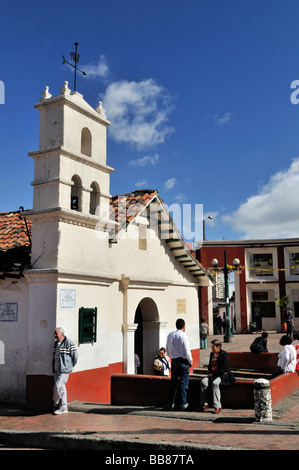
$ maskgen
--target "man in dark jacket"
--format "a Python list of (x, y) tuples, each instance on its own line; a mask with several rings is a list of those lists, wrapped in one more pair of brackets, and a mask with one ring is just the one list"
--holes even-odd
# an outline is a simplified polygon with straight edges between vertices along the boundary
[(267, 332), (263, 332), (261, 336), (256, 338), (255, 339), (251, 345), (250, 347), (250, 351), (253, 353), (255, 353), (268, 352), (267, 345), (267, 340), (268, 334)]
[(201, 390), (200, 403), (202, 412), (209, 408), (208, 401), (208, 392), (210, 386), (212, 390), (214, 413), (221, 413), (221, 400), (220, 385), (231, 385), (235, 383), (235, 379), (231, 372), (227, 352), (221, 349), (222, 343), (218, 340), (212, 340), (212, 350), (210, 357), (208, 368), (208, 373), (207, 377), (203, 378), (200, 385)]

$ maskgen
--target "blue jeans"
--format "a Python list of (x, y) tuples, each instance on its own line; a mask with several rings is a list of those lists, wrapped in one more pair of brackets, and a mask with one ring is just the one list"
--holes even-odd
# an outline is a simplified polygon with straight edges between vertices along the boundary
[(287, 322), (287, 332), (286, 332), (288, 336), (291, 336), (293, 332), (293, 325), (289, 322)]
[(201, 349), (207, 349), (207, 337), (203, 338), (205, 337), (201, 337), (200, 339)]
[[(181, 407), (187, 405), (187, 393), (189, 385), (189, 367), (188, 361), (182, 358), (172, 359), (171, 370), (171, 380), (168, 399), (168, 405), (172, 407), (175, 403), (177, 398), (177, 404)], [(178, 397), (177, 396), (177, 392), (179, 392)]]

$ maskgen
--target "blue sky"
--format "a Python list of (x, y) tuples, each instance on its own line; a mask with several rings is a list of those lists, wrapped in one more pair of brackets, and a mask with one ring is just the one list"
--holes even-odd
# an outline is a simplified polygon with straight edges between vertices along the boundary
[(73, 70), (62, 62), (62, 54), (68, 61), (77, 41), (80, 58), (79, 67), (87, 72), (87, 76), (77, 75), (77, 89), (94, 108), (100, 99), (111, 123), (108, 131), (108, 164), (116, 170), (111, 177), (111, 195), (120, 194), (140, 188), (157, 189), (166, 204), (202, 204), (206, 220), (206, 238), (210, 240), (299, 237), (299, 106), (291, 102), (292, 82), (299, 79), (299, 2), (295, 0), (129, 0), (53, 2), (10, 0), (1, 4), (0, 57), (0, 79), (5, 87), (5, 103), (0, 105), (1, 166), (0, 177), (0, 212), (32, 207), (33, 160), (28, 156), (28, 152), (38, 149), (39, 113), (34, 107), (47, 84), (52, 95), (58, 94), (66, 79), (73, 90)]

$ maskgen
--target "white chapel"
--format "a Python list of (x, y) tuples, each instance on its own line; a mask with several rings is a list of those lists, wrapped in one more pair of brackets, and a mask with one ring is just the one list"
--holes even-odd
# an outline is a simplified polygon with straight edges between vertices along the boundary
[[(110, 195), (110, 175), (114, 170), (107, 164), (106, 141), (110, 124), (101, 103), (94, 110), (79, 92), (71, 92), (66, 81), (57, 96), (52, 96), (47, 86), (36, 106), (40, 116), (39, 148), (28, 154), (34, 160), (33, 197), (32, 209), (0, 214), (0, 400), (47, 403), (52, 397), (52, 353), (55, 327), (61, 326), (77, 346), (79, 360), (68, 381), (68, 399), (109, 403), (111, 375), (115, 373), (132, 374), (153, 374), (153, 360), (159, 348), (165, 346), (167, 334), (175, 329), (175, 320), (180, 317), (185, 319), (195, 367), (199, 366), (199, 289), (211, 285), (210, 276), (192, 254), (183, 240), (158, 192), (150, 189), (138, 190), (115, 196)], [(140, 367), (135, 369), (135, 353), (140, 357)], [(9, 234), (9, 240), (4, 237), (3, 233)]]

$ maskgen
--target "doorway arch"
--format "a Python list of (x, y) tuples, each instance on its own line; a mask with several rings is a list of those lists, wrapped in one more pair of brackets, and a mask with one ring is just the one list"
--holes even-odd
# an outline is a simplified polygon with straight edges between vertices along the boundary
[(134, 322), (137, 326), (134, 338), (134, 352), (139, 356), (140, 364), (137, 373), (151, 375), (153, 372), (153, 362), (159, 348), (160, 334), (160, 329), (159, 314), (157, 306), (154, 300), (148, 297), (141, 300), (136, 308)]

